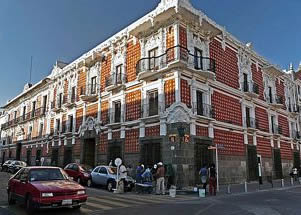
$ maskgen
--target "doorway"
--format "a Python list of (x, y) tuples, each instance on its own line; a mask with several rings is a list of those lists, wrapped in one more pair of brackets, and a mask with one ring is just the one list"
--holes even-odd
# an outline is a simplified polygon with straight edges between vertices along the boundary
[(64, 151), (64, 166), (65, 166), (70, 163), (72, 163), (72, 147), (66, 147)]
[(31, 150), (27, 150), (26, 157), (26, 161), (28, 166), (31, 166)]
[(5, 152), (3, 152), (2, 155), (2, 165), (5, 161)]
[(275, 175), (276, 179), (282, 179), (283, 175), (282, 174), (282, 167), (281, 154), (280, 149), (274, 149), (273, 156), (274, 154), (274, 167)]
[(195, 177), (196, 183), (199, 183), (199, 172), (201, 168), (205, 165), (207, 165), (207, 168), (210, 164), (214, 163), (213, 160), (213, 156), (214, 150), (210, 150), (207, 148), (211, 145), (207, 144), (205, 144), (200, 142), (196, 142), (195, 145), (195, 168), (196, 166), (195, 173)]
[(21, 150), (22, 146), (20, 141), (18, 144), (17, 142), (16, 151), (16, 160), (21, 160)]
[(160, 143), (156, 142), (148, 142), (150, 143), (146, 143), (142, 144), (141, 149), (141, 161), (144, 165), (148, 166), (152, 166), (157, 163), (162, 161), (161, 156), (161, 147)]
[(85, 139), (84, 142), (83, 159), (83, 164), (87, 165), (91, 167), (94, 167), (95, 165), (95, 147), (96, 145), (94, 137), (93, 139)]
[(258, 180), (258, 162), (257, 151), (256, 146), (252, 146), (248, 145), (247, 147), (248, 165), (248, 177), (249, 181), (253, 181)]
[(122, 149), (121, 142), (115, 142), (117, 141), (109, 143), (108, 148), (107, 164), (108, 162), (109, 164), (112, 160), (112, 164), (115, 165), (114, 162), (116, 158), (121, 158), (121, 159), (123, 158), (122, 153)]
[(51, 162), (51, 166), (58, 166), (58, 161), (59, 153), (59, 149), (57, 148), (53, 148), (52, 151)]
[(36, 166), (38, 166), (42, 163), (40, 162), (41, 160), (41, 149), (38, 149), (36, 153)]
[(292, 167), (299, 169), (300, 167), (300, 152), (294, 152), (294, 166)]

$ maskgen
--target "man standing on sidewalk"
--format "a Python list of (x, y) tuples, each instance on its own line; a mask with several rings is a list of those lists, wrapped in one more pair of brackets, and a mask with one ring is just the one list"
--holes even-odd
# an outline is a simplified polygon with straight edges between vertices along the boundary
[(210, 168), (209, 169), (209, 191), (210, 195), (216, 195), (217, 183), (216, 177), (216, 173), (215, 164), (211, 164)]
[(165, 174), (165, 170), (162, 162), (159, 162), (158, 164), (158, 168), (156, 173), (155, 175), (157, 179), (156, 192), (157, 196), (158, 195), (162, 194), (165, 195), (164, 178)]

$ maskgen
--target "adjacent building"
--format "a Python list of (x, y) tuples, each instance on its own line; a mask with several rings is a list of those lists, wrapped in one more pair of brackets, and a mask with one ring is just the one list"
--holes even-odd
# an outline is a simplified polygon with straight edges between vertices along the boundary
[(254, 51), (251, 44), (242, 43), (202, 12), (193, 8), (188, 0), (161, 0), (158, 6), (152, 11), (71, 63), (56, 62), (50, 75), (35, 85), (26, 85), (23, 92), (3, 106), (5, 122), (1, 125), (1, 136), (3, 145), (0, 155), (2, 161), (11, 158), (24, 160), (32, 166), (40, 162), (43, 156), (44, 164), (63, 166), (70, 162), (78, 162), (93, 166), (100, 164), (106, 164), (120, 156), (127, 165), (136, 165), (140, 162), (150, 165), (160, 161), (172, 164), (176, 172), (176, 185), (181, 186), (193, 185), (199, 180), (198, 171), (202, 165), (216, 162), (214, 146), (218, 147), (219, 163), (219, 177), (221, 183), (250, 181), (258, 179), (258, 167), (262, 170), (263, 177), (272, 176), (277, 179), (288, 175), (293, 166), (300, 167), (300, 113), (299, 104), (301, 100), (301, 72), (295, 71), (292, 66), (287, 72), (270, 63)]

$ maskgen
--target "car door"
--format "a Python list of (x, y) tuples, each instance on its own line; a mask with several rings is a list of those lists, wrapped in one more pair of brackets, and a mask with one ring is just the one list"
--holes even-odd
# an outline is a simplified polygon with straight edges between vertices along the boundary
[(100, 184), (103, 185), (107, 185), (108, 173), (106, 168), (105, 167), (101, 167), (99, 171), (99, 172), (98, 176), (99, 174)]
[(97, 184), (98, 185), (102, 184), (101, 183), (100, 178), (99, 171), (101, 167), (96, 167), (92, 172), (91, 174), (93, 183)]
[(15, 188), (15, 194), (18, 196), (16, 197), (23, 199), (21, 200), (25, 200), (25, 194), (29, 191), (28, 188), (29, 185), (28, 182), (29, 169), (24, 169), (21, 173), (19, 178), (20, 179), (16, 181)]
[(18, 184), (19, 182), (20, 176), (23, 171), (23, 169), (19, 172), (9, 181), (8, 188), (13, 195), (15, 196), (16, 192), (16, 186), (18, 186), (17, 182)]

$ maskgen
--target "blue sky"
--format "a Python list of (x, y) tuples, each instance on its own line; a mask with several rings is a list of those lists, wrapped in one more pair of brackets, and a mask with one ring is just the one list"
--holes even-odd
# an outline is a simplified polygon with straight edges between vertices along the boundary
[[(29, 81), (30, 59), (33, 55), (33, 65), (32, 82), (35, 83), (50, 73), (52, 67), (57, 58), (68, 63), (81, 55), (151, 10), (158, 4), (159, 0), (53, 0), (49, 1), (33, 0), (1, 0), (0, 7), (0, 78), (0, 105), (4, 104), (8, 99), (12, 98), (22, 91), (24, 84)], [(250, 1), (232, 0), (223, 1), (219, 0), (191, 0), (193, 5), (204, 12), (219, 24), (226, 27), (226, 29), (243, 42), (252, 42), (256, 51), (267, 59), (283, 68), (287, 68), (291, 61), (297, 67), (301, 59), (300, 53), (301, 47), (301, 29), (301, 19), (300, 15), (301, 1), (297, 0), (282, 1), (278, 0), (254, 0)]]

